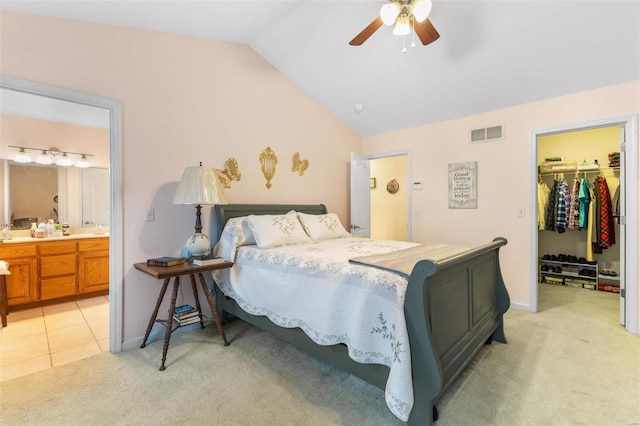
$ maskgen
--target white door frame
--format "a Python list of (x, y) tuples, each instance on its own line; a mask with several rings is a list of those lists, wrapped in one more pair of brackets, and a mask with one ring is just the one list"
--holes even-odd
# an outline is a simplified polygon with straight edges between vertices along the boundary
[(370, 160), (386, 158), (407, 155), (407, 173), (409, 185), (410, 185), (407, 192), (408, 194), (408, 241), (413, 241), (412, 234), (412, 197), (413, 185), (411, 184), (412, 180), (412, 165), (411, 150), (398, 150), (400, 151), (395, 151), (376, 154), (369, 155), (366, 157)]
[[(537, 185), (538, 179), (537, 138), (544, 135), (619, 125), (624, 126), (625, 136), (625, 152), (623, 156), (624, 162), (623, 167), (626, 199), (624, 205), (625, 226), (624, 247), (620, 247), (624, 252), (624, 271), (620, 271), (626, 285), (625, 304), (626, 317), (625, 330), (635, 334), (640, 334), (640, 329), (638, 325), (638, 269), (637, 265), (638, 253), (638, 207), (636, 197), (638, 193), (638, 138), (637, 115), (630, 115), (568, 125), (554, 128), (531, 131), (530, 137), (530, 199), (529, 212), (537, 212)], [(529, 218), (530, 240), (530, 311), (538, 313), (538, 275), (537, 271), (538, 237), (537, 214), (531, 214)]]
[(109, 249), (109, 318), (110, 352), (115, 353), (122, 352), (123, 328), (123, 239), (122, 182), (122, 104), (118, 101), (102, 97), (6, 76), (0, 76), (0, 86), (23, 92), (77, 103), (107, 109), (110, 116), (109, 132), (110, 142), (110, 209), (111, 213), (109, 234), (110, 238)]

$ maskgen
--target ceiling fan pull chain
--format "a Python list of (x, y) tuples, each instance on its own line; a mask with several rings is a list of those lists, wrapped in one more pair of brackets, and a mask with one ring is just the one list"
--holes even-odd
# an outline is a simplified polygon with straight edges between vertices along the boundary
[(406, 45), (406, 35), (403, 35), (403, 46), (402, 53), (406, 53), (407, 52)]
[(414, 48), (416, 47), (415, 38), (415, 18), (412, 17), (411, 21), (412, 31), (412, 40), (411, 47)]

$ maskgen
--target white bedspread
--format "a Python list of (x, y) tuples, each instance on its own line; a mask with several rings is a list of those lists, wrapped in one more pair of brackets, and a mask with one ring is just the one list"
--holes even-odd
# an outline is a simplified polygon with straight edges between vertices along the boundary
[(385, 392), (386, 403), (391, 411), (403, 421), (407, 420), (413, 404), (413, 394), (410, 351), (404, 313), (404, 300), (408, 279), (397, 273), (377, 268), (349, 263), (350, 258), (391, 252), (417, 246), (415, 243), (348, 237), (308, 244), (292, 245), (265, 250), (252, 245), (237, 248), (233, 268), (214, 272), (214, 279), (224, 293), (238, 302), (241, 308), (252, 314), (266, 316), (277, 325), (290, 328), (299, 327), (315, 342), (322, 345), (346, 344), (351, 358), (360, 363), (379, 363), (391, 368)]

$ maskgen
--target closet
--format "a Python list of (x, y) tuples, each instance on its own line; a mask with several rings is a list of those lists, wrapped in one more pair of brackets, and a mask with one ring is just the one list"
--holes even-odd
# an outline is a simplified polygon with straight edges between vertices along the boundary
[(555, 284), (616, 293), (620, 291), (620, 229), (617, 215), (620, 178), (620, 128), (616, 125), (606, 127), (547, 135), (538, 137), (538, 278), (540, 283)]

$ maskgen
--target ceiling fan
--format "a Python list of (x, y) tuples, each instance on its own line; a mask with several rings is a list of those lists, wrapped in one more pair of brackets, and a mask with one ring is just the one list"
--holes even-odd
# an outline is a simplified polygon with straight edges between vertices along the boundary
[(348, 43), (353, 46), (360, 46), (377, 30), (383, 25), (394, 25), (393, 34), (398, 35), (406, 35), (410, 33), (412, 28), (417, 34), (423, 45), (427, 45), (438, 39), (440, 35), (427, 17), (431, 11), (432, 5), (431, 0), (389, 0), (389, 3), (383, 5), (380, 11), (380, 15), (375, 19), (356, 36), (356, 37)]

